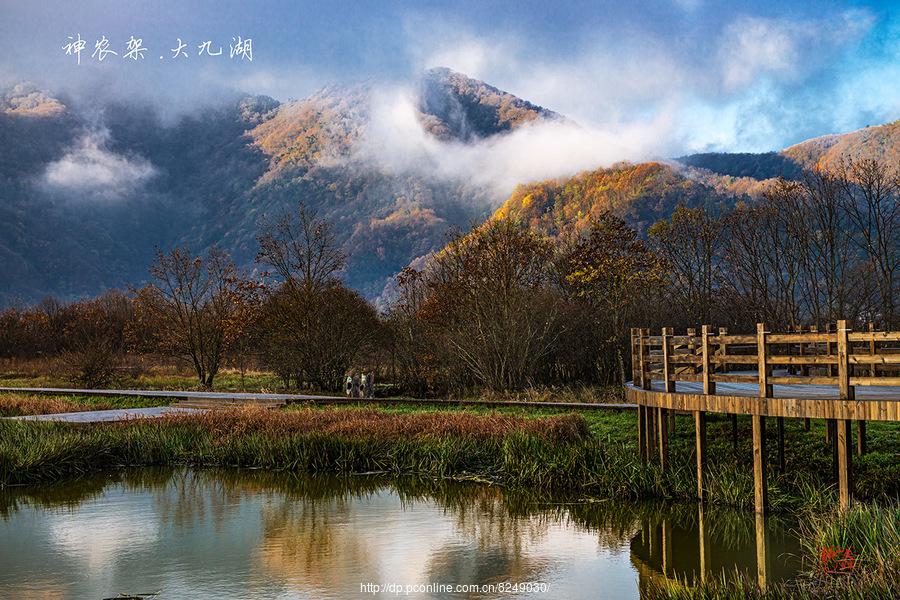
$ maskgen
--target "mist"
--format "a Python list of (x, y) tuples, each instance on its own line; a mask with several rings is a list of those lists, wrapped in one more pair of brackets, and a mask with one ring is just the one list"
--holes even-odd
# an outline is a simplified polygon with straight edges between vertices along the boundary
[(466, 182), (488, 189), (498, 203), (519, 184), (560, 177), (626, 160), (639, 161), (658, 156), (666, 150), (665, 136), (659, 135), (669, 127), (668, 116), (663, 114), (652, 121), (635, 123), (608, 130), (587, 127), (566, 119), (539, 120), (519, 127), (510, 132), (468, 142), (441, 140), (425, 130), (419, 117), (416, 90), (412, 85), (376, 86), (371, 96), (371, 121), (364, 135), (354, 147), (350, 160), (369, 164), (390, 175), (410, 175), (450, 182)]

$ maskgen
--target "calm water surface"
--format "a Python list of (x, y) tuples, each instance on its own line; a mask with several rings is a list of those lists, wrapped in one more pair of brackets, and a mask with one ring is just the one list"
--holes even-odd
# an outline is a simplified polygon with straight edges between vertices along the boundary
[[(483, 485), (373, 477), (300, 476), (249, 471), (204, 471), (140, 470), (47, 487), (0, 490), (0, 598), (71, 598), (97, 600), (128, 594), (160, 593), (153, 598), (410, 598), (585, 598), (636, 599), (650, 578), (676, 577), (693, 581), (704, 565), (706, 574), (737, 568), (757, 577), (756, 523), (751, 515), (705, 510), (690, 506), (629, 505), (601, 502), (567, 502), (534, 498)], [(797, 542), (786, 523), (767, 521), (765, 576), (771, 580), (791, 577), (796, 569)], [(508, 592), (476, 591), (456, 593), (422, 587), (430, 584), (503, 585)], [(511, 586), (539, 582), (547, 591), (508, 591)], [(369, 584), (392, 587), (374, 594)]]

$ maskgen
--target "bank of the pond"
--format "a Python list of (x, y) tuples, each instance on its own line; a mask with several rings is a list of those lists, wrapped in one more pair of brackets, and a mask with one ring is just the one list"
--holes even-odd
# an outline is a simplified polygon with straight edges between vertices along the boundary
[[(599, 498), (692, 500), (695, 494), (692, 448), (693, 434), (684, 418), (671, 442), (671, 468), (663, 474), (656, 465), (640, 465), (635, 442), (633, 414), (557, 414), (544, 410), (432, 410), (397, 408), (297, 408), (281, 411), (217, 411), (203, 415), (167, 417), (159, 420), (77, 426), (55, 423), (0, 422), (0, 485), (36, 483), (127, 465), (232, 466), (301, 471), (350, 473), (379, 471), (486, 480), (511, 487), (525, 487)], [(770, 494), (774, 510), (826, 509), (835, 503), (824, 439), (815, 426), (812, 432), (788, 431), (788, 471), (782, 475), (771, 469)], [(743, 461), (747, 453), (730, 449), (730, 423), (710, 424), (710, 460), (707, 479), (709, 502), (746, 509), (752, 502), (752, 470)], [(872, 427), (872, 448), (887, 448), (888, 454), (875, 451), (857, 461), (857, 486), (863, 499), (896, 497), (900, 475), (893, 447), (895, 432)]]

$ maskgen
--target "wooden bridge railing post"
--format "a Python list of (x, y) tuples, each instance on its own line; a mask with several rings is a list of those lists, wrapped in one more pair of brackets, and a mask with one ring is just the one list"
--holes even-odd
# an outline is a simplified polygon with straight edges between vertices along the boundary
[[(846, 419), (841, 419), (836, 422), (837, 462), (838, 480), (840, 504), (842, 509), (848, 509), (850, 504), (852, 483), (851, 478), (852, 437), (851, 422)], [(838, 320), (836, 329), (837, 365), (840, 398), (842, 402), (852, 401), (855, 396), (854, 388), (850, 384), (850, 364), (849, 360), (850, 350), (848, 339), (849, 328), (846, 320)]]
[(641, 387), (646, 390), (652, 389), (652, 379), (650, 371), (650, 364), (647, 358), (649, 354), (648, 343), (647, 339), (650, 334), (649, 328), (643, 328), (640, 335), (641, 341), (640, 349), (641, 371)]
[[(866, 421), (861, 419), (857, 421), (857, 454), (861, 456), (865, 454), (867, 449), (866, 428)], [(875, 326), (873, 322), (868, 322), (868, 330), (872, 337), (869, 343), (869, 354), (874, 357), (877, 353), (876, 343), (874, 338)], [(877, 377), (877, 368), (874, 360), (870, 366), (870, 371), (869, 375), (874, 378)]]
[(668, 327), (662, 328), (662, 346), (664, 388), (666, 392), (674, 392), (676, 388), (672, 370), (671, 359), (671, 337), (673, 333), (673, 329)]
[(703, 394), (710, 395), (715, 394), (715, 383), (712, 379), (713, 366), (711, 360), (711, 353), (709, 335), (710, 337), (710, 327), (707, 325), (703, 325), (701, 331), (702, 372)]
[(772, 396), (772, 386), (768, 383), (769, 371), (766, 354), (766, 332), (764, 323), (757, 323), (757, 357), (759, 388), (759, 395), (762, 399), (761, 404), (758, 411), (752, 415), (753, 443), (754, 499), (756, 514), (765, 514), (768, 508), (767, 483), (765, 417), (766, 408), (765, 399)]

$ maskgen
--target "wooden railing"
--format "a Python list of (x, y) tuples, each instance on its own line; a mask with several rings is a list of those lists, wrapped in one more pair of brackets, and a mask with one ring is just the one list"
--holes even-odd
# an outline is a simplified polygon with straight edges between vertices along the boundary
[(815, 327), (788, 333), (769, 332), (764, 324), (758, 324), (756, 334), (729, 334), (725, 328), (714, 329), (704, 325), (700, 331), (689, 329), (682, 335), (675, 335), (673, 328), (663, 328), (659, 335), (652, 335), (649, 329), (631, 329), (633, 378), (634, 385), (648, 390), (652, 380), (663, 381), (666, 391), (675, 391), (675, 381), (703, 382), (704, 393), (715, 394), (715, 383), (747, 383), (760, 385), (760, 396), (771, 396), (771, 386), (782, 384), (837, 385), (842, 399), (852, 399), (855, 386), (900, 386), (900, 332), (877, 331), (870, 325), (867, 331), (852, 332), (844, 321), (838, 321), (836, 326), (827, 326), (822, 332)]

